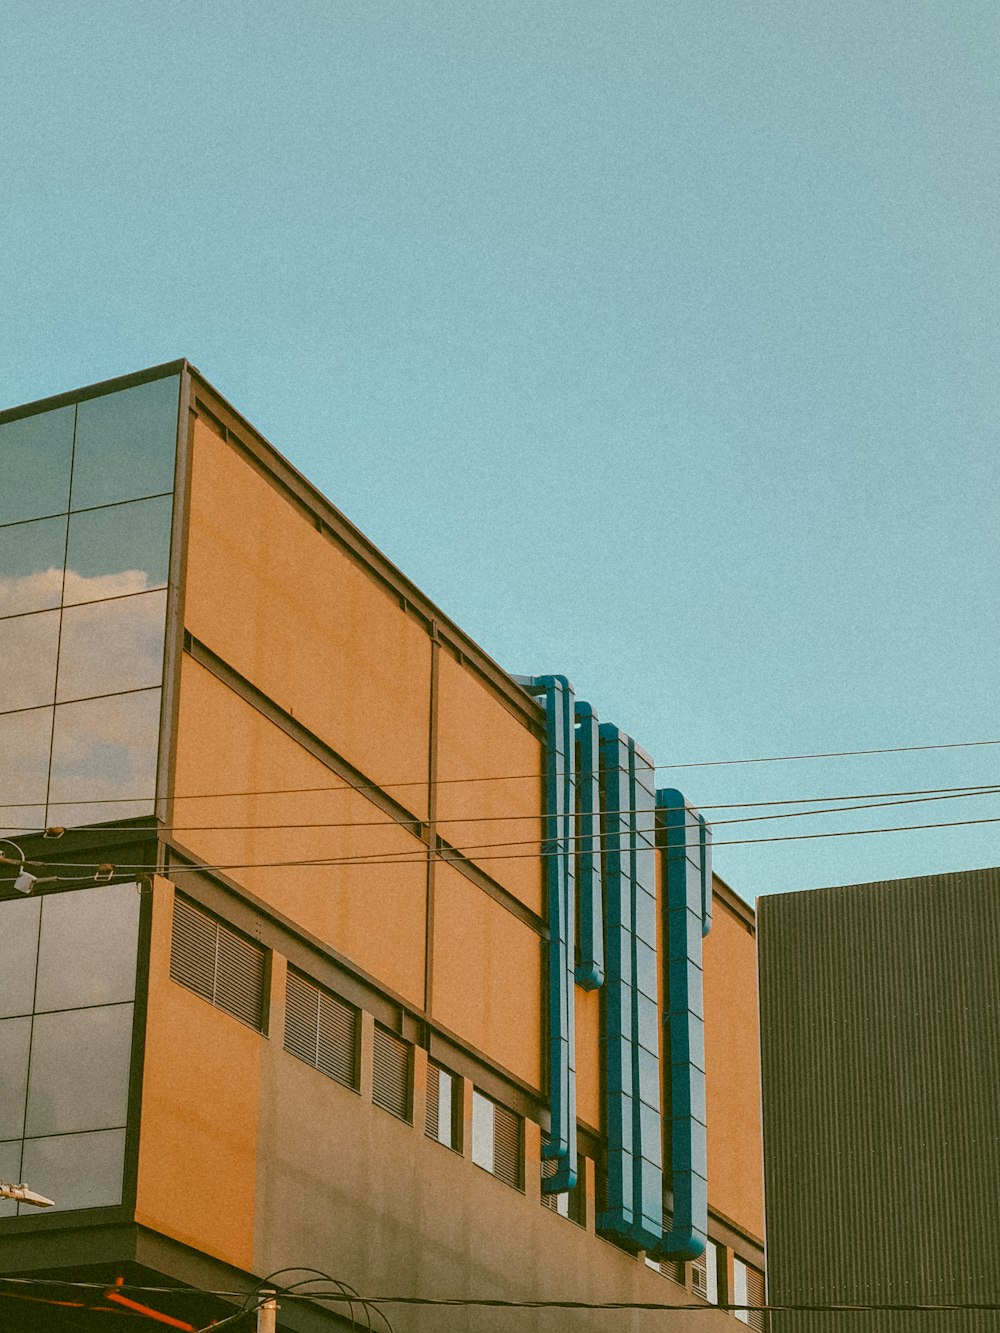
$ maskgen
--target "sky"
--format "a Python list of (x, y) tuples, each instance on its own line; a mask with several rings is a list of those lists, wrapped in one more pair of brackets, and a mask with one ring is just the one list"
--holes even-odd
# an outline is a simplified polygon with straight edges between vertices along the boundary
[[(502, 666), (518, 674), (559, 672), (662, 765), (999, 739), (997, 602), (1000, 32), (993, 0), (756, 0), (607, 0), (191, 2), (7, 0), (0, 57), (0, 408), (184, 356)], [(771, 811), (717, 805), (1000, 783), (1000, 745), (876, 756), (659, 770), (715, 823), (715, 869), (743, 896), (1000, 864), (1000, 824), (750, 844), (744, 839), (1000, 816), (1000, 794), (762, 823), (721, 823)]]

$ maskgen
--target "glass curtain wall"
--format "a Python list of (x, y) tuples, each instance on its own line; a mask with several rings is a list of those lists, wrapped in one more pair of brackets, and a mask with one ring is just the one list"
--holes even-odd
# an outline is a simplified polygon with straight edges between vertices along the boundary
[(0, 424), (0, 752), (0, 833), (92, 824), (152, 813), (155, 790), (178, 407), (179, 377), (175, 375)]
[[(26, 1184), (54, 1201), (59, 1211), (121, 1203), (125, 1149), (140, 908), (139, 884), (128, 882), (0, 903), (0, 1110), (0, 1180)], [(0, 1216), (37, 1212), (31, 1206), (0, 1199)]]

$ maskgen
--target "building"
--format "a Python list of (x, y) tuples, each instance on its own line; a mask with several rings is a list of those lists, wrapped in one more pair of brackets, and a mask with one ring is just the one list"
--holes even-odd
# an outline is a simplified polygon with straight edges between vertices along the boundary
[[(184, 361), (0, 413), (0, 819), (0, 1057), (8, 1074), (0, 1107), (0, 1176), (55, 1198), (51, 1212), (0, 1202), (0, 1273), (95, 1283), (81, 1288), (0, 1285), (6, 1319), (44, 1328), (105, 1327), (123, 1298), (193, 1328), (234, 1309), (243, 1293), (277, 1270), (320, 1270), (325, 1281), (282, 1299), (279, 1326), (310, 1331), (345, 1326), (344, 1305), (300, 1299), (337, 1281), (367, 1295), (696, 1305), (759, 1296), (764, 1262), (753, 912), (710, 869), (710, 829), (677, 790), (657, 788), (651, 759), (555, 675), (511, 677), (438, 610)], [(552, 1328), (552, 1311), (382, 1306), (396, 1330)], [(639, 1329), (643, 1314), (569, 1312), (559, 1326)], [(701, 1309), (676, 1315), (675, 1328), (733, 1328), (730, 1315)]]
[[(845, 1304), (890, 1307), (851, 1316), (814, 1310), (771, 1315), (774, 1333), (841, 1333), (855, 1327), (878, 1333), (973, 1333), (996, 1328), (1000, 1301), (1000, 1219), (997, 1208), (1000, 1150), (997, 1084), (1000, 1050), (1000, 869), (985, 869), (771, 896), (759, 900), (761, 1014), (769, 1300), (777, 1306)], [(974, 1308), (905, 1309), (921, 1305)]]

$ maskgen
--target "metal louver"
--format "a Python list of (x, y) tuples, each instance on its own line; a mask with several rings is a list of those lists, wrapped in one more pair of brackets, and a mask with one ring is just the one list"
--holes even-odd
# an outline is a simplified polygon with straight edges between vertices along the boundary
[[(746, 1271), (747, 1291), (747, 1304), (752, 1307), (759, 1307), (765, 1305), (765, 1284), (763, 1274), (748, 1266)], [(747, 1309), (746, 1314), (746, 1322), (751, 1328), (763, 1333), (766, 1328), (767, 1313), (760, 1309)]]
[(284, 1049), (341, 1084), (357, 1091), (358, 1085), (358, 1012), (353, 1006), (324, 990), (315, 983), (290, 969), (287, 980)]
[(691, 1265), (692, 1279), (692, 1292), (703, 1299), (708, 1299), (708, 1285), (706, 1255), (702, 1255), (697, 1259), (693, 1260)]
[(262, 946), (240, 935), (186, 899), (175, 894), (170, 959), (170, 977), (216, 1006), (257, 1030), (262, 1032), (265, 988), (265, 951)]
[(441, 1071), (438, 1066), (428, 1063), (428, 1069), (425, 1126), (425, 1136), (440, 1141), (440, 1079)]
[(494, 1173), (497, 1178), (517, 1189), (523, 1189), (523, 1138), (521, 1117), (499, 1104), (494, 1104), (495, 1125), (494, 1148)]
[[(680, 1284), (685, 1286), (685, 1265), (683, 1260), (664, 1258), (659, 1263), (659, 1270), (661, 1274)], [(663, 1214), (663, 1233), (666, 1237), (673, 1225), (673, 1216), (665, 1204)]]
[(374, 1035), (373, 1062), (373, 1103), (400, 1119), (409, 1122), (411, 1118), (410, 1091), (410, 1048), (407, 1043), (386, 1029), (376, 1024)]

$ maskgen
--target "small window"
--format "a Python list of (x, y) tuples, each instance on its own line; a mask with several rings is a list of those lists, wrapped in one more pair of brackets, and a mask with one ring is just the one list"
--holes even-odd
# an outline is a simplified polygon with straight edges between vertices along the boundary
[(692, 1289), (695, 1294), (712, 1304), (718, 1304), (718, 1262), (716, 1245), (709, 1239), (703, 1255), (692, 1261)]
[(765, 1287), (763, 1274), (737, 1257), (734, 1261), (734, 1282), (733, 1305), (737, 1306), (745, 1302), (748, 1309), (734, 1309), (735, 1318), (762, 1333), (765, 1327), (766, 1312), (758, 1307), (765, 1305)]
[(358, 1010), (351, 1005), (319, 987), (316, 983), (289, 969), (287, 982), (284, 1049), (339, 1083), (356, 1091), (359, 1087), (358, 1068)]
[[(542, 1205), (581, 1226), (585, 1225), (585, 1159), (582, 1155), (578, 1157), (578, 1176), (577, 1183), (572, 1190), (558, 1193), (547, 1193), (543, 1191), (541, 1195)], [(554, 1160), (546, 1160), (543, 1155), (541, 1166), (541, 1178), (543, 1182), (555, 1174), (557, 1165)], [(548, 1141), (547, 1136), (543, 1134), (542, 1139), (543, 1147)]]
[(173, 926), (170, 962), (170, 978), (260, 1032), (264, 1029), (265, 972), (265, 951), (263, 946), (239, 934), (189, 901), (177, 895), (174, 900)]
[(473, 1095), (472, 1158), (475, 1163), (514, 1188), (523, 1190), (523, 1122), (520, 1116), (474, 1090)]
[(442, 1067), (429, 1062), (428, 1072), (425, 1132), (428, 1137), (455, 1151), (461, 1151), (462, 1097), (461, 1093), (462, 1085), (458, 1077)]
[(410, 1045), (384, 1027), (376, 1024), (374, 1034), (373, 1063), (373, 1103), (405, 1122), (411, 1121), (410, 1073), (411, 1072)]

